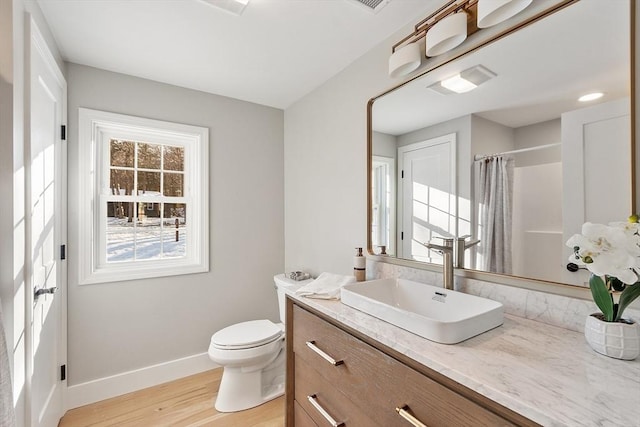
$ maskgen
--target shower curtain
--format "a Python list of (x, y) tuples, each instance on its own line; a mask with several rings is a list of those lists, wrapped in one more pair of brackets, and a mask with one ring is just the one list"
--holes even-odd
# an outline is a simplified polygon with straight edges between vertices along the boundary
[(0, 303), (0, 427), (11, 427), (15, 426), (15, 419), (10, 371), (9, 362), (9, 354), (6, 343), (1, 306), (1, 300)]
[(480, 211), (480, 245), (478, 249), (480, 257), (480, 266), (483, 271), (508, 274), (512, 274), (512, 256), (511, 251), (512, 229), (512, 209), (514, 161), (512, 157), (501, 155), (496, 155), (477, 161), (476, 164), (479, 169), (479, 187), (478, 200)]

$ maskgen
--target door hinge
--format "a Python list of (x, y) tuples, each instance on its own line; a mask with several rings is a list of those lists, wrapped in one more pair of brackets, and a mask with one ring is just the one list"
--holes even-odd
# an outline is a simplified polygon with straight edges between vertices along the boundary
[(66, 125), (61, 125), (61, 140), (67, 141), (66, 140)]
[(65, 246), (64, 244), (60, 246), (60, 258), (61, 260), (65, 260), (66, 258), (66, 244)]
[(404, 170), (402, 170), (401, 173), (401, 178), (404, 178)]
[(60, 370), (60, 380), (62, 381), (66, 380), (66, 365), (61, 365)]
[(401, 232), (401, 240), (405, 239), (404, 238), (404, 234), (405, 233)]

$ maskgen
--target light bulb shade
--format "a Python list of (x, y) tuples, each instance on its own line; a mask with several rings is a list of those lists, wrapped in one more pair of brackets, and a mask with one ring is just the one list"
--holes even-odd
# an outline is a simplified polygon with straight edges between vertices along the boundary
[(480, 28), (486, 28), (500, 23), (514, 16), (530, 5), (532, 0), (479, 0), (477, 7), (477, 26)]
[(464, 12), (460, 12), (445, 17), (429, 29), (426, 36), (426, 56), (431, 57), (439, 55), (448, 51), (454, 48), (463, 42), (467, 36), (467, 14)]
[(394, 52), (392, 54), (389, 59), (389, 75), (393, 78), (407, 75), (418, 68), (421, 64), (421, 52), (420, 47), (417, 42), (413, 42), (399, 48)]

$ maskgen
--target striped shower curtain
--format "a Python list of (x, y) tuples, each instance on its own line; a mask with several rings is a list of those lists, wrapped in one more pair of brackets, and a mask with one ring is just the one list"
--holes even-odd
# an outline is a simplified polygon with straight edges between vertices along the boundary
[(511, 251), (512, 229), (512, 213), (514, 161), (512, 157), (501, 155), (496, 155), (475, 162), (479, 168), (478, 199), (480, 210), (480, 228), (479, 233), (481, 242), (478, 249), (480, 257), (480, 268), (484, 271), (507, 274), (512, 274), (512, 255)]

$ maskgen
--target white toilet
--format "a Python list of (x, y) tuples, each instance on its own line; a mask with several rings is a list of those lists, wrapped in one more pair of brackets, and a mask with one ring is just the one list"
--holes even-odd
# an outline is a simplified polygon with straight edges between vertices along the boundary
[(310, 282), (312, 280), (298, 281), (287, 278), (283, 273), (274, 277), (278, 298), (281, 323), (274, 323), (268, 320), (253, 320), (232, 325), (213, 334), (208, 351), (211, 360), (224, 368), (222, 378), (215, 405), (216, 410), (220, 412), (232, 412), (244, 410), (257, 406), (284, 394), (285, 384), (285, 350), (284, 341), (285, 331), (284, 327), (285, 317), (285, 288), (294, 289)]

